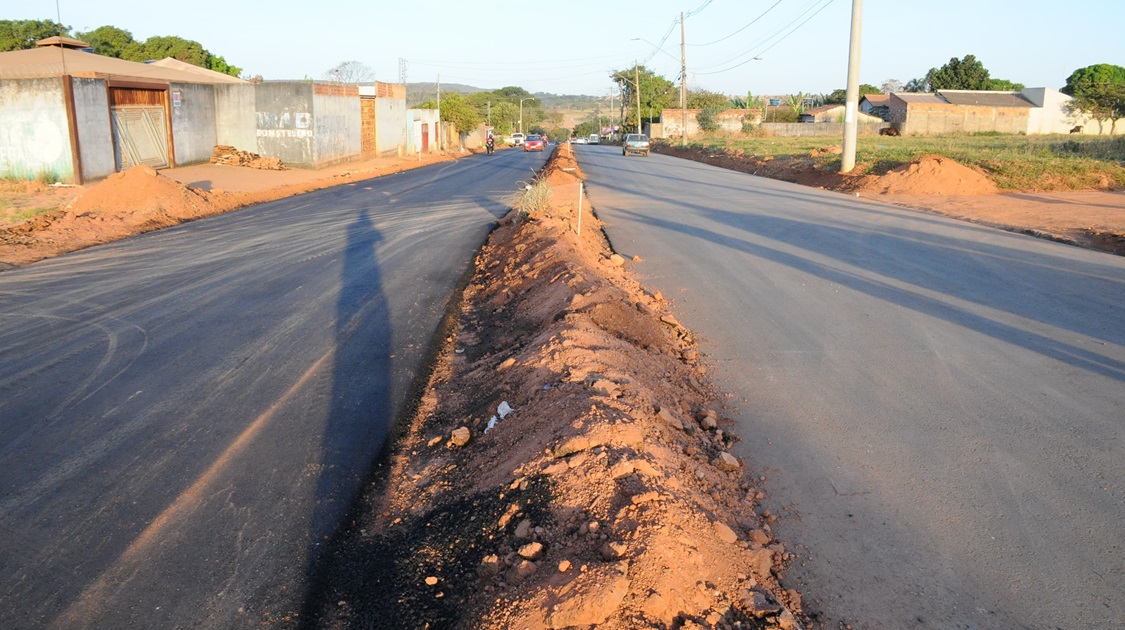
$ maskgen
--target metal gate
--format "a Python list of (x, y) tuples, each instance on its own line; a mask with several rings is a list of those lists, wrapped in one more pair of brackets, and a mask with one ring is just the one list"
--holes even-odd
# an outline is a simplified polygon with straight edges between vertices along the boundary
[(139, 164), (145, 164), (155, 168), (165, 168), (169, 167), (165, 111), (164, 107), (144, 106), (115, 106), (111, 109), (117, 170), (121, 171)]
[(423, 123), (421, 127), (422, 129), (422, 140), (421, 153), (429, 153), (429, 127), (428, 123)]

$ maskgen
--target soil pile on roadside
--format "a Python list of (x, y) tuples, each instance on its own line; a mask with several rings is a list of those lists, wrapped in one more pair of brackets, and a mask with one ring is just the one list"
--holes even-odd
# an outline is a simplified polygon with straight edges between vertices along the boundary
[(119, 239), (129, 235), (154, 230), (212, 214), (218, 211), (203, 194), (160, 175), (151, 167), (140, 165), (110, 176), (76, 198), (63, 210), (38, 216), (24, 223), (0, 230), (0, 260), (14, 264), (22, 264), (62, 252)]
[(993, 194), (999, 193), (997, 186), (986, 176), (947, 157), (930, 154), (893, 169), (864, 185), (864, 190), (884, 194), (899, 194), (961, 196)]
[(775, 516), (755, 509), (762, 495), (753, 476), (729, 448), (739, 439), (721, 413), (691, 332), (677, 322), (661, 294), (648, 292), (631, 278), (624, 259), (610, 250), (598, 222), (584, 202), (581, 237), (577, 235), (578, 170), (572, 159), (556, 156), (539, 180), (550, 186), (550, 204), (538, 207), (520, 206), (496, 229), (481, 252), (419, 406), (384, 459), (383, 471), (353, 512), (351, 527), (339, 535), (316, 597), (300, 617), (319, 627), (604, 628), (799, 628), (800, 596), (779, 586), (778, 575), (793, 557), (769, 530)]

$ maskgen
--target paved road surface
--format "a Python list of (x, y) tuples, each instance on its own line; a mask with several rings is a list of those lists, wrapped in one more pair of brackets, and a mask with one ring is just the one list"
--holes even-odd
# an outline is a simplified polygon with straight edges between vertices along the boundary
[(722, 388), (734, 394), (745, 454), (768, 479), (767, 507), (783, 515), (776, 529), (787, 543), (804, 545), (805, 562), (787, 573), (831, 624), (841, 620), (862, 628), (1125, 628), (1125, 259), (663, 156), (622, 158), (619, 148), (603, 146), (578, 149), (592, 202), (618, 252), (644, 258), (637, 268), (645, 282), (675, 300), (680, 319), (700, 333)]
[(269, 203), (0, 273), (0, 628), (255, 627), (299, 609), (307, 573), (325, 536), (333, 530), (399, 411), (456, 281), (504, 206), (501, 202), (545, 157), (512, 151), (466, 159)]

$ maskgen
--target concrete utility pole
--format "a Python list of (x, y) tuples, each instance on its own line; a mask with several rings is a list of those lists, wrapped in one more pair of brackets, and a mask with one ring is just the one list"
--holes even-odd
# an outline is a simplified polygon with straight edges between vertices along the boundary
[(441, 95), (440, 72), (437, 76), (437, 103), (438, 117), (436, 133), (436, 143), (438, 152), (440, 152), (442, 147), (441, 140), (442, 134), (441, 111)]
[(858, 99), (862, 16), (862, 0), (852, 0), (852, 12), (846, 98), (845, 123), (842, 158), (840, 172), (846, 173), (854, 169), (856, 156)]
[(635, 58), (635, 81), (637, 96), (637, 134), (642, 133), (641, 122), (641, 100), (640, 95), (639, 72), (639, 65)]
[(686, 50), (685, 35), (684, 14), (682, 11), (680, 16), (681, 30), (681, 119), (681, 145), (686, 147), (687, 127), (686, 100)]

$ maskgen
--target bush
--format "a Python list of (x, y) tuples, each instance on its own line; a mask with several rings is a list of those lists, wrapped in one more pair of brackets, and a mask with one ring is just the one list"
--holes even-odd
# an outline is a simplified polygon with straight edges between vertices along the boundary
[(723, 110), (719, 108), (711, 107), (706, 107), (699, 112), (696, 117), (701, 130), (705, 132), (710, 132), (717, 131), (720, 127), (718, 120), (718, 116)]

